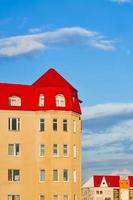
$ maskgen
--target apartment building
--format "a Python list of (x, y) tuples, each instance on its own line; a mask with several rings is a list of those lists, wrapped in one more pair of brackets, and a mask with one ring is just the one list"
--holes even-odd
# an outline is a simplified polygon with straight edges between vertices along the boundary
[(129, 176), (125, 178), (124, 178), (120, 176), (92, 176), (82, 187), (82, 200), (133, 200), (133, 176)]
[(31, 85), (0, 83), (0, 159), (1, 157), (0, 166), (0, 199), (3, 200), (81, 200), (81, 113), (80, 104), (81, 102), (78, 97), (78, 91), (57, 72), (53, 69), (50, 69)]

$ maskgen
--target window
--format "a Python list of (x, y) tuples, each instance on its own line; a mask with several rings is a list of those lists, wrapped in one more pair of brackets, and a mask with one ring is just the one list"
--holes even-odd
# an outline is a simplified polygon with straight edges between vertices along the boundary
[(60, 94), (59, 93), (56, 97), (56, 106), (59, 107), (65, 107), (66, 106), (65, 99), (64, 95)]
[(74, 194), (74, 200), (77, 200), (77, 194)]
[(73, 180), (75, 184), (77, 181), (77, 173), (75, 169), (73, 172)]
[(63, 200), (69, 200), (69, 196), (67, 195), (63, 195)]
[(20, 181), (20, 170), (16, 169), (8, 169), (8, 181)]
[(54, 195), (53, 198), (53, 200), (58, 200), (58, 195)]
[(57, 131), (57, 119), (53, 119), (53, 131)]
[(53, 181), (59, 181), (59, 173), (58, 169), (54, 169), (53, 172)]
[(39, 147), (39, 153), (40, 157), (44, 157), (45, 155), (45, 145), (44, 144), (40, 144)]
[(11, 131), (19, 131), (20, 129), (20, 118), (9, 118), (8, 121), (8, 129)]
[(45, 200), (45, 196), (44, 195), (40, 195), (39, 198), (39, 200)]
[(53, 144), (53, 154), (54, 156), (58, 156), (58, 145), (57, 144)]
[(73, 145), (73, 157), (76, 158), (77, 156), (77, 149), (76, 145)]
[(10, 96), (9, 99), (9, 105), (12, 106), (21, 106), (21, 98), (17, 96)]
[(15, 156), (19, 156), (20, 154), (20, 144), (8, 144), (8, 155)]
[(63, 131), (67, 131), (67, 120), (65, 118), (63, 121)]
[(65, 169), (63, 171), (63, 178), (64, 182), (68, 181), (68, 171), (69, 170)]
[(45, 99), (44, 94), (40, 94), (39, 99), (39, 106), (42, 107), (44, 106), (44, 101)]
[(45, 131), (45, 120), (44, 119), (40, 119), (39, 124), (39, 131), (41, 132)]
[(43, 169), (40, 170), (39, 180), (40, 182), (44, 182), (45, 180), (45, 170)]
[(67, 157), (68, 155), (68, 146), (69, 145), (65, 144), (63, 146), (63, 153), (64, 157)]
[(73, 120), (73, 132), (76, 133), (76, 127), (77, 129), (76, 125), (76, 122), (77, 121)]
[(8, 200), (20, 200), (20, 195), (8, 195)]

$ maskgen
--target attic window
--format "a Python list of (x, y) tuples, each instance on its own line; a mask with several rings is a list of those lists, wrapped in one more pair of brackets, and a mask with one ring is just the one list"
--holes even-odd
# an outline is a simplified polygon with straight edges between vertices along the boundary
[(21, 98), (17, 96), (10, 96), (9, 99), (9, 105), (12, 106), (21, 106)]
[(44, 94), (40, 94), (39, 99), (39, 106), (42, 107), (44, 106), (44, 101), (45, 97), (44, 99)]
[(65, 99), (64, 95), (60, 94), (59, 94), (57, 95), (56, 96), (56, 106), (59, 107), (65, 107), (66, 105)]

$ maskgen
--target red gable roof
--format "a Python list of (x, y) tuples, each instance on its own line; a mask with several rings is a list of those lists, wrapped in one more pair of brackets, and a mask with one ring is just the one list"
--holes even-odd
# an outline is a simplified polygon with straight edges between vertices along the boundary
[[(62, 110), (71, 111), (79, 113), (81, 113), (80, 105), (78, 97), (78, 93), (76, 89), (70, 84), (57, 72), (53, 69), (50, 69), (44, 74), (36, 81), (31, 85), (11, 84), (4, 83), (0, 83), (0, 109), (7, 110), (58, 110)], [(56, 94), (62, 94), (65, 96), (66, 102), (66, 106), (64, 107), (56, 107), (55, 98)], [(9, 106), (8, 100), (9, 96), (19, 96), (21, 99), (21, 106)], [(40, 94), (44, 94), (45, 98), (45, 103), (44, 107), (39, 107), (39, 96)]]
[(94, 176), (94, 187), (100, 187), (102, 182), (103, 178), (105, 178), (106, 182), (109, 188), (110, 187), (119, 187), (120, 181), (120, 176)]

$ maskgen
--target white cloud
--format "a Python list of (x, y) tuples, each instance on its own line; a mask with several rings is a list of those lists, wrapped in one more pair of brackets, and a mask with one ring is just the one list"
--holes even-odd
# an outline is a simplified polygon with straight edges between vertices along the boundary
[(131, 0), (112, 0), (110, 1), (115, 2), (119, 4), (132, 3), (133, 1)]
[(93, 106), (87, 107), (83, 107), (82, 109), (83, 115), (83, 119), (93, 119), (103, 117), (111, 116), (116, 115), (129, 113), (133, 112), (133, 103), (111, 103), (109, 104), (100, 104)]
[(29, 33), (38, 33), (42, 31), (40, 28), (30, 28), (29, 31)]
[(126, 140), (133, 141), (133, 120), (126, 120), (128, 121), (121, 122), (121, 123), (114, 126), (106, 130), (102, 133), (93, 133), (91, 134), (89, 133), (83, 136), (83, 147), (98, 147), (106, 145), (110, 145), (112, 143), (120, 142), (124, 142)]
[(133, 172), (128, 169), (124, 169), (122, 170), (118, 170), (112, 171), (111, 175), (121, 175), (124, 179), (124, 176), (128, 176), (133, 174)]
[(114, 50), (115, 48), (113, 42), (114, 41), (108, 40), (99, 33), (84, 28), (78, 27), (65, 27), (67, 28), (56, 29), (58, 30), (46, 32), (33, 34), (27, 35), (23, 35), (11, 37), (4, 38), (0, 39), (0, 56), (10, 57), (17, 56), (22, 54), (26, 54), (30, 53), (34, 51), (45, 49), (45, 50), (51, 46), (52, 45), (64, 44), (69, 45), (85, 45), (93, 47), (98, 49), (105, 50)]

